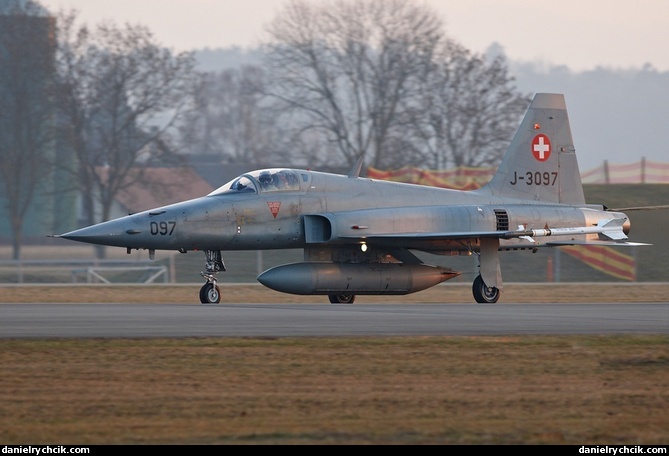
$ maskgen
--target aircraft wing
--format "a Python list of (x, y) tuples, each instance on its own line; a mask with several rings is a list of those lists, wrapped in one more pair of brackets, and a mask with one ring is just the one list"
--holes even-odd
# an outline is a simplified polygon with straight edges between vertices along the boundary
[(499, 231), (470, 231), (468, 232), (436, 232), (432, 233), (418, 232), (396, 233), (387, 233), (351, 235), (340, 235), (339, 239), (345, 239), (363, 241), (381, 241), (385, 242), (392, 241), (400, 242), (410, 240), (424, 240), (428, 241), (443, 240), (456, 240), (480, 238), (502, 238), (504, 233)]
[[(470, 232), (421, 233), (397, 233), (360, 235), (354, 236), (350, 235), (344, 236), (339, 236), (340, 239), (346, 239), (354, 241), (379, 242), (385, 244), (400, 244), (415, 241), (463, 240), (482, 238), (510, 239), (513, 238), (526, 238), (527, 236), (518, 232), (508, 231), (472, 231)], [(544, 246), (581, 245), (619, 246), (623, 245), (632, 246), (651, 245), (646, 243), (632, 242), (622, 240), (618, 241), (608, 240), (579, 240), (569, 239), (567, 240), (553, 240), (543, 243)], [(535, 242), (529, 240), (528, 246)]]
[[(466, 240), (486, 238), (491, 239), (522, 239), (528, 241), (529, 245), (536, 244), (535, 237), (562, 236), (570, 236), (570, 239), (559, 239), (547, 241), (542, 245), (550, 246), (573, 245), (606, 245), (613, 246), (626, 245), (630, 246), (647, 244), (627, 241), (627, 236), (623, 230), (624, 219), (611, 219), (609, 220), (602, 220), (595, 226), (571, 227), (560, 227), (529, 230), (522, 226), (514, 231), (482, 231), (434, 232), (379, 233), (374, 233), (355, 235), (340, 235), (339, 238), (359, 241), (388, 243), (397, 244), (410, 243), (418, 241), (431, 241)], [(595, 239), (576, 238), (573, 236), (595, 234), (599, 237)], [(365, 226), (357, 228), (364, 230)]]

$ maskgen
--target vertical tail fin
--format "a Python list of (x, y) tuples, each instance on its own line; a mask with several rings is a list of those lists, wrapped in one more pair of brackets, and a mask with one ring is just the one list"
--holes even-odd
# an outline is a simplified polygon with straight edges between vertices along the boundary
[(534, 98), (511, 143), (504, 156), (497, 172), (488, 184), (477, 191), (483, 193), (490, 193), (500, 196), (568, 204), (584, 204), (585, 200), (568, 117), (564, 96), (560, 94), (537, 93)]

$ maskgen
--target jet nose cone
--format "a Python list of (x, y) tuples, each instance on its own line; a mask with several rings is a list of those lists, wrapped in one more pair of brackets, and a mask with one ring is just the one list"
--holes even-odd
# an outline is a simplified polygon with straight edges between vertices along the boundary
[(61, 238), (81, 242), (104, 245), (120, 245), (125, 234), (124, 227), (124, 223), (117, 221), (110, 221), (76, 230), (60, 235)]

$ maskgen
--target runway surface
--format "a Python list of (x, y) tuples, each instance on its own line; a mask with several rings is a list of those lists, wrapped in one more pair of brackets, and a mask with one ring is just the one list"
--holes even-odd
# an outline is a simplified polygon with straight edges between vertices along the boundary
[(311, 304), (245, 304), (197, 305), (169, 304), (37, 304), (0, 304), (0, 338), (81, 338), (198, 337), (382, 336), (449, 335), (509, 335), (634, 334), (669, 333), (669, 303), (581, 304), (367, 304), (355, 305)]

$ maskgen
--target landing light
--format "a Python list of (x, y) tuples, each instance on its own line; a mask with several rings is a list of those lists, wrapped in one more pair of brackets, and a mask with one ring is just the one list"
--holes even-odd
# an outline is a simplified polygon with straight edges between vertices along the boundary
[(366, 243), (362, 243), (361, 246), (361, 250), (362, 252), (366, 252), (368, 248), (368, 247)]

